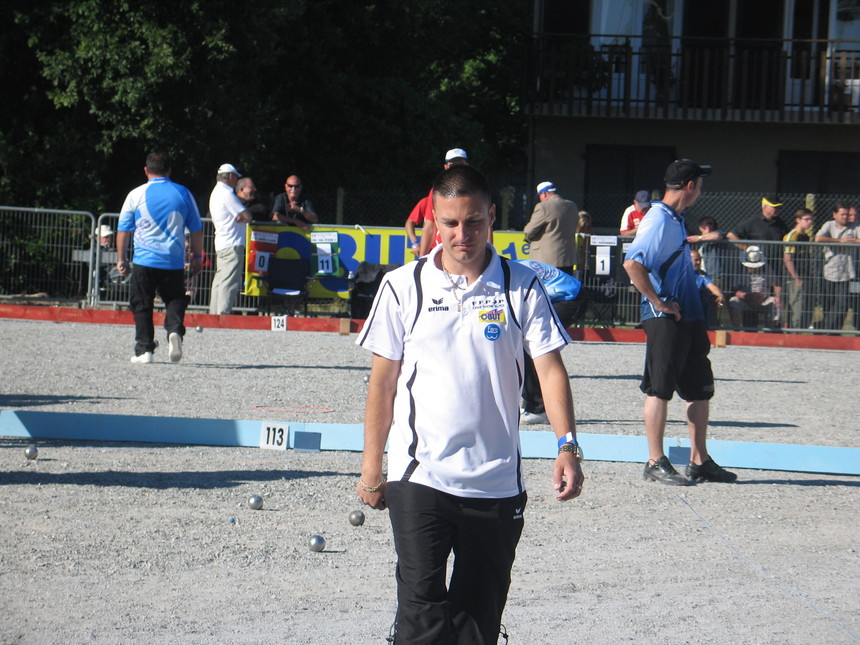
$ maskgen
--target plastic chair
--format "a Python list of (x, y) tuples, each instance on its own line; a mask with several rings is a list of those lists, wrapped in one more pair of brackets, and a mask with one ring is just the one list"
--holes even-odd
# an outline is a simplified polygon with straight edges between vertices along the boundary
[(285, 314), (292, 315), (300, 311), (303, 315), (307, 315), (307, 305), (309, 288), (314, 279), (309, 276), (309, 260), (305, 258), (294, 259), (272, 258), (269, 263), (268, 276), (261, 276), (267, 287), (266, 302), (266, 314), (271, 315), (274, 310), (278, 310)]

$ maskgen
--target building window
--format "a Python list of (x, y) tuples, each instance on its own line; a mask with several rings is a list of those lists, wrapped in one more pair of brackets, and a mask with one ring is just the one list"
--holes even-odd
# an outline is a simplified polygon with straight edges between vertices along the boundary
[(544, 5), (543, 26), (545, 33), (556, 34), (566, 34), (588, 36), (590, 32), (590, 0), (546, 0)]
[(654, 191), (661, 196), (664, 186), (663, 179), (666, 168), (676, 157), (675, 149), (671, 147), (653, 146), (586, 145), (585, 183), (584, 188), (584, 208), (592, 212), (594, 227), (617, 227), (623, 210), (632, 203), (635, 193), (641, 190)]

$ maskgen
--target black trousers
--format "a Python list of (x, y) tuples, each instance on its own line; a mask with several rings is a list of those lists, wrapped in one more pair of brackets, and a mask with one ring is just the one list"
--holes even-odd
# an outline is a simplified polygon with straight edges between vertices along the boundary
[[(516, 549), (523, 527), (523, 513), (527, 500), (526, 493), (505, 499), (481, 499), (456, 497), (419, 484), (398, 481), (388, 483), (385, 491), (398, 559), (396, 572), (398, 605), (396, 645), (418, 645), (447, 644), (494, 645), (498, 640), (502, 614), (505, 606)], [(446, 589), (446, 565), (452, 551), (454, 559), (450, 583)]]
[(188, 300), (185, 296), (184, 269), (170, 270), (150, 267), (134, 264), (132, 270), (132, 276), (130, 286), (130, 306), (135, 322), (135, 354), (140, 355), (146, 352), (154, 351), (155, 347), (153, 316), (154, 300), (157, 293), (164, 303), (166, 312), (164, 326), (168, 334), (176, 332), (185, 337), (184, 315)]
[[(536, 414), (541, 414), (545, 412), (545, 408), (538, 378), (531, 357), (526, 353), (524, 359), (524, 380), (522, 398), (525, 411)], [(555, 302), (551, 303), (563, 325), (566, 329), (579, 320), (587, 306), (587, 301), (581, 296), (573, 300)]]

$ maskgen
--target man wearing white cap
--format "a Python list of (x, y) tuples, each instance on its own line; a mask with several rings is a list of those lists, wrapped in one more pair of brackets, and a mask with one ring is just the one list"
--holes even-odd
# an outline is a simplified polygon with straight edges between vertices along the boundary
[(556, 186), (551, 181), (545, 181), (537, 185), (537, 194), (539, 201), (536, 205), (529, 221), (524, 230), (525, 238), (530, 244), (529, 258), (556, 267), (572, 276), (573, 266), (579, 263), (575, 236), (578, 223), (578, 207), (574, 202), (564, 199), (557, 194)]
[(216, 183), (209, 200), (209, 213), (215, 228), (214, 246), (217, 258), (216, 263), (216, 271), (211, 288), (209, 313), (218, 315), (231, 313), (241, 289), (244, 275), (243, 269), (245, 252), (246, 224), (252, 220), (252, 216), (235, 193), (234, 189), (241, 175), (231, 163), (220, 165), (217, 172)]
[[(416, 204), (406, 221), (405, 226), (411, 252), (418, 258), (425, 255), (441, 242), (436, 229), (433, 211), (432, 192), (432, 187), (430, 192)], [(468, 165), (468, 154), (463, 148), (455, 148), (447, 151), (444, 159), (443, 170), (446, 170), (455, 165)], [(422, 226), (422, 237), (419, 243), (415, 229)]]
[(106, 224), (102, 224), (99, 228), (99, 244), (104, 249), (109, 249), (113, 246), (114, 238), (113, 240), (114, 232), (110, 225)]

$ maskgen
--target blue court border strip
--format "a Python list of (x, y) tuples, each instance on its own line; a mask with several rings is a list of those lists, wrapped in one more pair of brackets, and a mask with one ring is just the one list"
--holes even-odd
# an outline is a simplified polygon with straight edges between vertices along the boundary
[[(288, 449), (310, 444), (322, 450), (361, 451), (363, 447), (363, 424), (308, 423), (289, 421), (233, 420), (30, 411), (0, 410), (0, 436), (41, 440), (65, 440), (129, 442), (239, 447), (259, 447), (262, 428), (266, 426), (288, 428)], [(711, 456), (724, 467), (846, 475), (860, 475), (860, 448), (711, 440), (708, 444)], [(580, 432), (578, 436), (588, 461), (642, 462), (648, 451), (645, 436), (595, 434)], [(519, 434), (524, 458), (555, 458), (558, 450), (553, 432), (524, 430)], [(685, 464), (689, 457), (689, 439), (665, 439), (664, 450), (674, 464)]]

